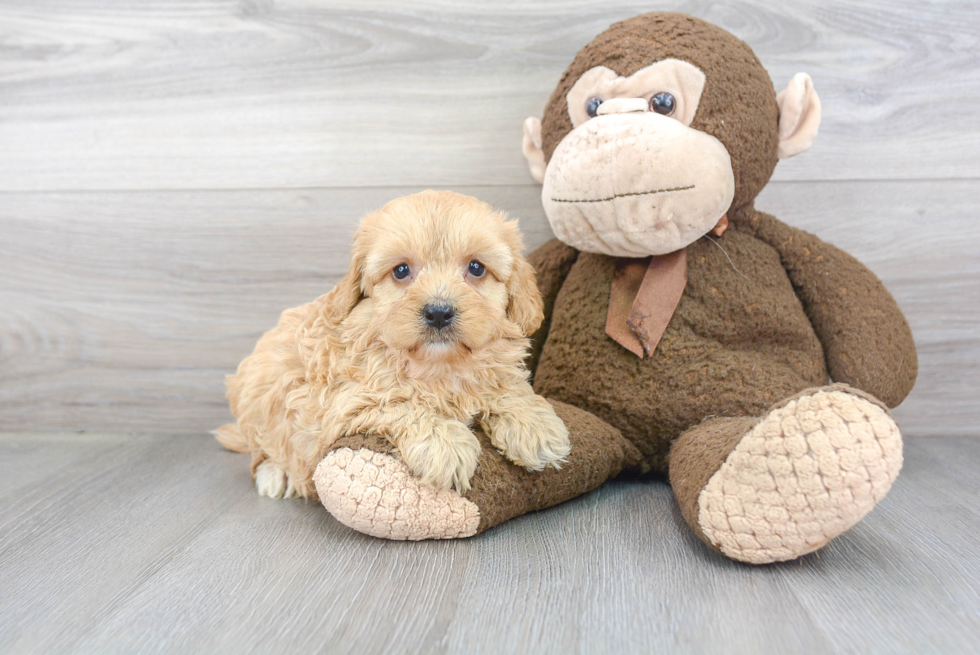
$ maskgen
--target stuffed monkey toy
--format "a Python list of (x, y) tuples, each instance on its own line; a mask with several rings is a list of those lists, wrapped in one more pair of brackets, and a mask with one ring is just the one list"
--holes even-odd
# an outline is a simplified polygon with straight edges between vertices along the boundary
[(535, 336), (529, 362), (536, 392), (550, 400), (570, 431), (571, 453), (562, 469), (530, 473), (508, 462), (477, 430), (484, 449), (470, 492), (436, 491), (417, 483), (384, 438), (342, 437), (317, 469), (316, 482), (322, 502), (339, 519), (359, 531), (396, 540), (471, 536), (512, 517), (581, 495), (624, 471), (667, 474), (686, 523), (707, 546), (735, 560), (757, 564), (792, 559), (818, 549), (856, 524), (887, 494), (902, 465), (902, 439), (889, 410), (907, 397), (917, 375), (917, 357), (909, 326), (891, 295), (871, 271), (845, 252), (754, 208), (754, 199), (769, 180), (778, 159), (805, 151), (816, 137), (821, 106), (808, 75), (797, 74), (779, 95), (750, 47), (724, 30), (684, 14), (650, 13), (615, 24), (581, 50), (561, 78), (540, 119), (526, 120), (523, 148), (532, 176), (543, 184), (542, 202), (556, 237), (530, 256), (545, 303), (545, 321)]

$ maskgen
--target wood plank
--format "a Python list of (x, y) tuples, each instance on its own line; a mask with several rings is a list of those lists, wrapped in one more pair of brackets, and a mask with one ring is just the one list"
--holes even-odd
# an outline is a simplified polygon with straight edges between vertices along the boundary
[[(556, 508), (515, 519), (476, 538), (460, 541), (410, 543), (378, 541), (342, 527), (314, 502), (264, 500), (255, 494), (247, 473), (247, 457), (224, 452), (212, 439), (196, 437), (89, 437), (89, 442), (29, 434), (0, 438), (0, 496), (30, 519), (0, 527), (0, 650), (7, 652), (308, 652), (648, 652), (651, 648), (673, 652), (785, 653), (798, 652), (970, 652), (980, 629), (980, 491), (972, 475), (980, 461), (980, 439), (920, 439), (907, 444), (905, 469), (890, 494), (868, 518), (820, 552), (789, 563), (755, 568), (735, 563), (702, 546), (684, 523), (667, 484), (655, 481), (619, 481)], [(63, 473), (12, 496), (8, 475), (17, 464), (10, 450), (38, 443), (58, 445), (50, 464)], [(107, 458), (82, 460), (79, 454), (96, 447), (111, 449)]]
[[(201, 458), (200, 447), (205, 439), (139, 437), (109, 442), (115, 447), (107, 456), (61, 467), (57, 478), (49, 479), (19, 496), (13, 510), (20, 510), (17, 521), (0, 526), (0, 587), (23, 592), (3, 595), (0, 649), (7, 652), (75, 650), (74, 641), (105, 611), (149, 579), (182, 548), (183, 544), (223, 513), (234, 496), (227, 495), (227, 481), (232, 478), (231, 469), (221, 467), (210, 473), (214, 458)], [(92, 449), (85, 441), (69, 444), (59, 441), (60, 452), (73, 458), (79, 449)], [(31, 626), (45, 626), (35, 633)], [(11, 466), (4, 457), (3, 469)]]
[[(329, 289), (345, 270), (349, 238), (362, 214), (416, 188), (399, 188), (228, 192), (84, 193), (3, 194), (0, 215), (4, 231), (0, 254), (0, 430), (122, 430), (200, 433), (227, 420), (222, 380), (251, 349), (259, 335), (274, 324), (281, 310), (308, 300)], [(897, 413), (907, 435), (977, 435), (980, 428), (974, 394), (980, 383), (980, 341), (975, 328), (980, 319), (980, 228), (975, 220), (975, 183), (968, 181), (927, 182), (772, 183), (757, 205), (854, 253), (882, 277), (908, 315), (920, 350), (921, 370), (917, 388)], [(551, 236), (535, 186), (460, 188), (518, 216), (532, 248)]]
[(65, 432), (52, 434), (7, 432), (0, 434), (0, 446), (5, 458), (3, 469), (4, 483), (0, 488), (0, 529), (10, 522), (23, 518), (23, 497), (43, 483), (62, 478), (79, 466), (92, 466), (92, 461), (101, 458), (131, 437), (123, 434), (94, 436), (90, 434)]
[[(528, 3), (439, 0), (413, 5), (389, 1), (234, 3), (212, 0), (191, 3), (19, 2), (0, 2), (4, 36), (0, 69), (0, 190), (270, 188), (424, 185), (525, 184), (529, 179), (519, 148), (523, 119), (540, 114), (553, 87), (576, 51), (609, 24), (649, 9), (649, 3), (596, 3), (568, 0)], [(812, 152), (779, 165), (778, 180), (953, 178), (980, 178), (980, 133), (975, 128), (975, 111), (980, 102), (980, 70), (976, 35), (980, 33), (980, 7), (966, 2), (954, 6), (918, 0), (772, 3), (760, 0), (726, 3), (670, 1), (658, 7), (690, 12), (723, 26), (751, 44), (780, 89), (800, 69), (811, 73), (823, 101), (824, 121)]]
[[(811, 644), (814, 651), (830, 651), (831, 644), (784, 582), (762, 570), (733, 564), (702, 545), (684, 522), (668, 485), (657, 481), (606, 484), (594, 493), (555, 509), (514, 520), (483, 536), (492, 558), (472, 558), (459, 616), (480, 616), (486, 627), (476, 631), (461, 619), (450, 626), (448, 652), (603, 652), (616, 653), (671, 652), (795, 652), (800, 643)], [(733, 641), (732, 627), (739, 626), (740, 635)]]

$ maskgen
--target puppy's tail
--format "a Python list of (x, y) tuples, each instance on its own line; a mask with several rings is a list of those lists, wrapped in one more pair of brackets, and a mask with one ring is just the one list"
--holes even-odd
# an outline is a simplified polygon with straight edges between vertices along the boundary
[(236, 452), (245, 453), (249, 452), (247, 440), (235, 423), (229, 423), (211, 432), (221, 444), (229, 450)]

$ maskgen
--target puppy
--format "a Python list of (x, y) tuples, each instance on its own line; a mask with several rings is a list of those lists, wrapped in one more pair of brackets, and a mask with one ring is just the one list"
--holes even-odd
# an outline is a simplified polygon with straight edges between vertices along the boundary
[(558, 466), (570, 450), (567, 430), (548, 402), (533, 393), (524, 364), (530, 337), (543, 320), (542, 303), (532, 268), (522, 256), (522, 239), (516, 223), (474, 198), (450, 192), (427, 191), (396, 200), (364, 218), (355, 235), (348, 273), (332, 291), (305, 305), (283, 312), (278, 325), (261, 338), (254, 351), (227, 380), (230, 405), (237, 421), (214, 431), (219, 441), (229, 449), (252, 453), (252, 470), (259, 493), (271, 497), (307, 497), (315, 493), (311, 475), (334, 441), (343, 435), (377, 433), (392, 441), (409, 469), (431, 487), (468, 491), (481, 448), (470, 427), (477, 420), (495, 446), (516, 464), (534, 470)]

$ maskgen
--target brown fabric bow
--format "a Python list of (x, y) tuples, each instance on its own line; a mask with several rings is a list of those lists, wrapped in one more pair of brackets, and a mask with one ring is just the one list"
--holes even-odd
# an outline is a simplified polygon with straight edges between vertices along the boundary
[(687, 277), (686, 247), (669, 254), (640, 259), (618, 259), (611, 287), (606, 327), (606, 333), (617, 342), (641, 358), (651, 356), (661, 339), (686, 287)]
[[(614, 340), (641, 358), (651, 356), (660, 341), (685, 289), (687, 280), (686, 247), (672, 253), (640, 259), (617, 259), (610, 295), (609, 309), (607, 314), (606, 333)], [(707, 234), (722, 238), (729, 226), (729, 220), (726, 212)]]

